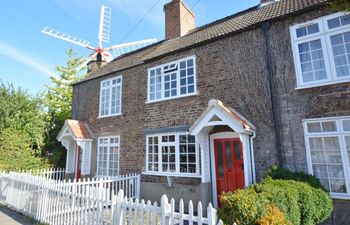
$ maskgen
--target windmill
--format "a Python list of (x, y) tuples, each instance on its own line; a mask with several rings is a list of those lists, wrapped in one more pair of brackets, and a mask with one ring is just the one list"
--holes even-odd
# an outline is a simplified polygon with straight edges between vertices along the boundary
[(154, 43), (158, 40), (154, 39), (150, 39), (132, 42), (114, 45), (110, 47), (103, 47), (102, 43), (108, 43), (110, 38), (111, 16), (112, 8), (102, 5), (100, 12), (100, 20), (98, 36), (98, 46), (96, 47), (91, 46), (89, 41), (84, 40), (61, 32), (57, 30), (53, 29), (49, 27), (45, 27), (41, 32), (54, 37), (77, 45), (88, 49), (94, 52), (83, 62), (82, 62), (77, 71), (81, 70), (83, 67), (89, 64), (89, 62), (95, 61), (99, 63), (98, 65), (99, 67), (105, 63), (110, 62), (113, 58), (112, 54), (108, 51), (113, 51), (115, 58), (121, 55), (138, 49)]

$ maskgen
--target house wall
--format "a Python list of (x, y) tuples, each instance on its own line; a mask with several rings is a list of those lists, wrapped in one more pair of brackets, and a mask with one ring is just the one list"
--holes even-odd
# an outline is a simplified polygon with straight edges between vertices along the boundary
[[(291, 170), (307, 172), (306, 152), (302, 122), (303, 119), (323, 117), (350, 115), (350, 87), (349, 83), (340, 84), (296, 90), (296, 78), (289, 27), (295, 24), (302, 23), (330, 13), (326, 10), (316, 10), (310, 13), (273, 23), (269, 31), (270, 40), (271, 58), (273, 66), (273, 72), (275, 76), (275, 82), (278, 113), (280, 123), (279, 126), (281, 131), (282, 147), (284, 166)], [(335, 205), (333, 217), (324, 224), (349, 224), (349, 217), (350, 201), (344, 200), (334, 200)]]
[[(256, 173), (258, 180), (262, 177), (269, 166), (277, 163), (276, 137), (268, 82), (268, 73), (266, 65), (266, 52), (262, 28), (258, 27), (243, 33), (221, 39), (208, 44), (168, 56), (100, 78), (91, 80), (74, 86), (73, 109), (73, 119), (87, 121), (96, 138), (116, 134), (121, 136), (121, 150), (120, 165), (121, 173), (140, 172), (145, 171), (145, 130), (170, 127), (180, 125), (186, 125), (191, 126), (207, 106), (208, 101), (213, 98), (219, 99), (229, 106), (234, 108), (257, 127), (254, 143)], [(292, 170), (307, 171), (306, 154), (302, 124), (301, 119), (337, 115), (350, 115), (350, 95), (341, 92), (349, 89), (349, 83), (300, 90), (296, 90), (296, 78), (289, 31), (289, 26), (309, 20), (330, 13), (324, 10), (315, 10), (313, 12), (271, 23), (269, 30), (272, 66), (276, 92), (277, 107), (284, 165)], [(145, 103), (147, 99), (147, 68), (192, 55), (196, 56), (197, 87), (198, 95), (194, 96), (152, 103)], [(196, 200), (203, 199), (202, 195), (210, 189), (201, 186), (199, 179), (183, 178), (174, 179), (174, 186), (169, 188), (166, 177), (143, 175), (142, 180), (144, 184), (142, 193), (147, 193), (155, 200), (159, 200), (161, 194), (165, 193), (172, 197), (187, 197)], [(113, 77), (123, 75), (122, 116), (103, 118), (98, 118), (99, 92), (101, 80)], [(339, 204), (350, 206), (349, 201), (336, 201), (337, 212), (334, 218), (346, 218), (344, 210), (340, 210)], [(96, 170), (96, 139), (93, 143), (92, 176)], [(342, 224), (336, 222), (332, 224)]]
[[(262, 32), (259, 28), (244, 33), (216, 41), (212, 43), (173, 55), (97, 79), (92, 80), (74, 86), (73, 109), (73, 119), (87, 121), (96, 138), (109, 135), (116, 134), (121, 135), (121, 147), (120, 168), (122, 174), (133, 172), (145, 172), (145, 163), (146, 141), (144, 131), (150, 129), (165, 128), (180, 125), (186, 125), (191, 126), (206, 108), (210, 99), (219, 99), (227, 105), (236, 109), (257, 127), (257, 137), (254, 141), (255, 148), (256, 170), (258, 177), (262, 177), (267, 167), (277, 162), (276, 155), (275, 137), (272, 117), (270, 96), (267, 78), (267, 72), (265, 64), (265, 51)], [(192, 55), (196, 56), (197, 91), (199, 95), (154, 103), (145, 103), (147, 98), (147, 68)], [(101, 80), (119, 75), (123, 75), (122, 116), (103, 118), (98, 118), (99, 92)], [(184, 185), (190, 185), (200, 189), (200, 179), (176, 179), (175, 184)], [(145, 176), (141, 179), (146, 182), (157, 182), (162, 187), (167, 185), (166, 177)], [(96, 170), (96, 140), (94, 140), (93, 147), (92, 168), (92, 176)], [(171, 188), (168, 188), (168, 194), (172, 197)], [(196, 192), (198, 196), (201, 192)]]

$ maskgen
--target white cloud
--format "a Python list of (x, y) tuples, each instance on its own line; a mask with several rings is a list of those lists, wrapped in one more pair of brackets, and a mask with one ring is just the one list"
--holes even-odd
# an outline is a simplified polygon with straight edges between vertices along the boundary
[(17, 49), (7, 44), (0, 42), (0, 55), (10, 58), (24, 64), (33, 68), (38, 71), (39, 71), (48, 76), (54, 76), (54, 73), (49, 69), (50, 67), (45, 63), (40, 60)]

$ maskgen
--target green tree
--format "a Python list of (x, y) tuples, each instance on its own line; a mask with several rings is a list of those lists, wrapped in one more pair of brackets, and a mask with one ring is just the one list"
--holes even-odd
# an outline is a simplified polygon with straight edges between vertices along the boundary
[(65, 167), (65, 150), (60, 143), (56, 140), (56, 138), (66, 119), (71, 118), (73, 89), (72, 84), (73, 84), (81, 79), (87, 75), (85, 74), (80, 76), (80, 72), (86, 68), (83, 68), (78, 71), (77, 70), (81, 63), (82, 57), (76, 57), (72, 49), (66, 50), (67, 56), (67, 63), (64, 67), (60, 65), (55, 68), (59, 75), (60, 76), (56, 77), (52, 76), (51, 79), (51, 85), (47, 86), (48, 91), (44, 94), (45, 98), (45, 103), (47, 108), (48, 114), (48, 128), (46, 136), (45, 145), (45, 150), (52, 153), (51, 163), (58, 167)]
[(44, 137), (46, 126), (45, 118), (46, 116), (43, 109), (42, 99), (38, 96), (31, 96), (25, 90), (13, 88), (13, 85), (5, 85), (0, 82), (0, 170), (21, 169), (32, 169), (47, 166), (44, 160), (41, 159), (41, 149), (44, 143)]
[(337, 0), (332, 2), (331, 1), (330, 6), (331, 10), (336, 11), (348, 11), (349, 13), (350, 9), (350, 0)]

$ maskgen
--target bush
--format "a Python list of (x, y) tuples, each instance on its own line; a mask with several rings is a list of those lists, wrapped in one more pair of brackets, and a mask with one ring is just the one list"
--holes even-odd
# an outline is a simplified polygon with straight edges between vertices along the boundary
[(220, 196), (221, 206), (218, 211), (218, 216), (222, 219), (225, 224), (233, 224), (235, 223), (239, 225), (250, 225), (255, 224), (258, 219), (267, 212), (265, 207), (268, 202), (265, 198), (263, 198), (256, 193), (254, 189), (250, 188), (245, 190), (238, 190), (235, 192), (229, 192), (225, 193)]
[(291, 222), (296, 225), (312, 225), (320, 223), (330, 216), (333, 208), (332, 205), (332, 200), (328, 194), (321, 189), (312, 187), (306, 183), (290, 180), (275, 180), (268, 178), (261, 183), (253, 187), (257, 193), (264, 193), (266, 198), (280, 209)]
[(266, 213), (261, 217), (257, 220), (257, 224), (260, 225), (292, 225), (292, 224), (285, 216), (281, 210), (272, 204), (268, 204), (266, 208)]
[(274, 165), (269, 168), (267, 172), (266, 177), (270, 177), (273, 179), (289, 180), (293, 180), (307, 183), (313, 187), (316, 188), (321, 188), (321, 189), (326, 191), (326, 190), (322, 185), (319, 180), (319, 179), (312, 175), (307, 174), (302, 172), (291, 172), (290, 170), (280, 167), (278, 167)]
[(332, 209), (332, 201), (329, 195), (321, 189), (314, 188), (306, 183), (290, 180), (275, 180), (268, 178), (256, 185), (253, 185), (249, 188), (245, 190), (239, 190), (233, 193), (226, 193), (221, 196), (221, 202), (222, 206), (219, 210), (219, 217), (223, 220), (225, 224), (233, 224), (234, 222), (238, 225), (274, 224), (278, 224), (278, 221), (283, 219), (280, 214), (271, 212), (276, 211), (272, 206), (277, 207), (284, 216), (287, 224), (300, 225), (315, 225), (325, 220), (331, 215)]

